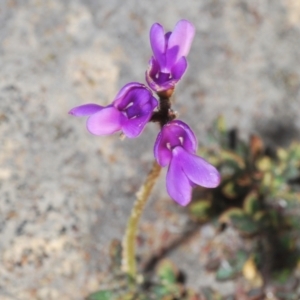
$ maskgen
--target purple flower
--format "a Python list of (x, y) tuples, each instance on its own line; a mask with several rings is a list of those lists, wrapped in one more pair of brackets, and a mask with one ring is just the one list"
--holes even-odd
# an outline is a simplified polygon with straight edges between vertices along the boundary
[(165, 34), (162, 25), (156, 23), (151, 27), (150, 34), (150, 41), (154, 56), (153, 55), (149, 62), (149, 67), (146, 73), (146, 80), (151, 89), (157, 92), (161, 92), (174, 89), (175, 85), (182, 77), (187, 67), (187, 63), (186, 56), (188, 55), (195, 32), (194, 26), (186, 20), (181, 20), (176, 25), (173, 32), (169, 32)]
[(217, 169), (202, 158), (196, 155), (197, 145), (196, 137), (188, 125), (179, 120), (175, 120), (168, 123), (163, 127), (156, 140), (154, 148), (154, 155), (159, 165), (164, 166), (169, 165), (166, 181), (167, 183), (167, 189), (169, 196), (182, 206), (187, 205), (191, 200), (192, 189), (196, 184), (208, 188), (213, 188), (218, 186), (220, 182), (220, 175)]
[(117, 95), (114, 101), (109, 105), (105, 107), (95, 104), (88, 104), (76, 107), (70, 110), (69, 114), (76, 116), (89, 116), (87, 123), (87, 128), (90, 133), (97, 135), (108, 135), (116, 132), (122, 130), (125, 136), (129, 138), (137, 137), (143, 130), (152, 115), (153, 110), (157, 107), (158, 103), (156, 99), (153, 97), (152, 93), (144, 84), (133, 82), (124, 86)]

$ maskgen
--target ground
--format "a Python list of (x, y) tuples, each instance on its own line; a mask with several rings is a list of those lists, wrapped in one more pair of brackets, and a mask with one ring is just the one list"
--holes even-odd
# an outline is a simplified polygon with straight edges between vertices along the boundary
[[(228, 125), (238, 127), (242, 136), (246, 137), (251, 132), (259, 133), (271, 144), (285, 145), (298, 136), (300, 128), (300, 5), (298, 0), (226, 0), (147, 1), (129, 0), (121, 1), (1, 0), (0, 5), (0, 215), (0, 298), (4, 300), (51, 299), (83, 299), (85, 295), (98, 288), (107, 265), (107, 254), (109, 243), (113, 238), (121, 239), (134, 199), (134, 195), (151, 166), (153, 158), (153, 146), (158, 130), (155, 124), (150, 124), (139, 138), (121, 140), (118, 136), (98, 137), (90, 135), (85, 128), (85, 120), (72, 117), (67, 114), (72, 107), (86, 103), (109, 104), (122, 86), (131, 81), (145, 82), (144, 76), (151, 53), (149, 42), (149, 29), (154, 22), (159, 22), (170, 31), (179, 19), (188, 19), (196, 26), (196, 34), (188, 60), (189, 68), (184, 78), (178, 85), (174, 99), (174, 106), (182, 120), (187, 122), (195, 131), (201, 146), (207, 142), (207, 130), (220, 114), (224, 115)], [(165, 189), (165, 174), (163, 172), (142, 220), (140, 238), (146, 242), (141, 243), (140, 254), (146, 257), (162, 246), (162, 234), (177, 235), (181, 233), (187, 221), (186, 211), (170, 200)], [(201, 253), (204, 241), (213, 239), (214, 233), (210, 226), (197, 229), (190, 239), (174, 249), (170, 255), (187, 274), (188, 284), (197, 289), (202, 285), (215, 284), (212, 275), (205, 272)], [(219, 285), (224, 292), (233, 288), (232, 283)]]

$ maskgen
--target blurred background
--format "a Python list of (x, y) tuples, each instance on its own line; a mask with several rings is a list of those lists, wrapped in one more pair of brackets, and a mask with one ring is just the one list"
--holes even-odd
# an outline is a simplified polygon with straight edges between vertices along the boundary
[[(143, 134), (137, 139), (121, 141), (118, 136), (98, 137), (90, 135), (85, 128), (85, 118), (73, 118), (67, 114), (72, 107), (87, 103), (109, 104), (122, 86), (131, 81), (145, 82), (144, 75), (151, 52), (148, 35), (151, 24), (158, 22), (171, 31), (178, 20), (187, 19), (196, 26), (196, 34), (188, 59), (190, 68), (178, 86), (174, 98), (174, 108), (178, 111), (180, 118), (193, 128), (201, 146), (207, 142), (207, 130), (221, 113), (230, 127), (237, 127), (241, 136), (247, 138), (250, 133), (257, 133), (271, 145), (287, 145), (294, 139), (299, 138), (300, 120), (300, 0), (229, 0), (141, 1), (135, 0), (117, 1), (75, 0), (71, 1), (51, 0), (0, 0), (0, 233), (0, 298), (4, 300), (48, 299), (80, 299), (98, 288), (107, 267), (107, 254), (110, 241), (114, 238), (121, 239), (134, 199), (134, 195), (150, 168), (153, 158), (153, 146), (158, 130), (155, 124), (149, 124)], [(155, 189), (140, 226), (139, 244), (141, 257), (150, 257), (152, 253), (161, 249), (162, 243), (180, 235), (188, 217), (183, 209), (171, 201), (165, 191), (165, 170)], [(168, 253), (185, 272), (188, 284), (196, 289), (204, 285), (211, 285), (226, 293), (234, 289), (234, 282), (216, 283), (213, 276), (205, 271), (202, 263), (204, 242), (215, 237), (214, 229), (208, 225), (202, 227), (190, 238)], [(228, 231), (218, 239), (234, 241), (235, 233)]]

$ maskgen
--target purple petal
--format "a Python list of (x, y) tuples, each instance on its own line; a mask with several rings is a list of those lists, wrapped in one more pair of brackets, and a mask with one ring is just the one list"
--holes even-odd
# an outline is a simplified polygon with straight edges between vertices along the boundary
[(148, 105), (152, 106), (151, 107), (152, 112), (158, 105), (158, 102), (156, 98), (152, 96), (151, 96), (150, 100), (148, 104)]
[(204, 187), (209, 188), (214, 188), (218, 186), (220, 182), (220, 175), (217, 169), (202, 158), (188, 152), (181, 147), (175, 147), (172, 152), (174, 160), (178, 160), (184, 172), (191, 182)]
[(165, 82), (160, 83), (155, 77), (150, 76), (149, 71), (150, 70), (147, 70), (145, 76), (147, 83), (152, 90), (156, 92), (160, 92), (169, 90), (170, 89), (174, 89), (175, 86), (178, 81), (179, 80), (172, 79)]
[(127, 109), (126, 110), (127, 120), (122, 121), (122, 129), (125, 135), (130, 138), (137, 137), (143, 130), (150, 119), (152, 115), (153, 110), (157, 107), (158, 101), (150, 94), (145, 90), (140, 92), (140, 96), (139, 100)]
[(191, 45), (193, 39), (195, 34), (195, 28), (189, 21), (185, 20), (180, 20), (176, 25), (168, 41), (168, 49), (179, 46), (179, 50), (177, 53), (177, 61), (180, 57), (184, 56), (187, 56), (189, 52)]
[(99, 105), (95, 104), (86, 104), (84, 105), (78, 106), (70, 110), (69, 113), (70, 114), (74, 116), (78, 116), (79, 117), (84, 116), (88, 116), (93, 114), (103, 109), (103, 107)]
[(123, 103), (123, 98), (133, 89), (138, 88), (142, 88), (140, 87), (146, 88), (146, 86), (140, 83), (136, 82), (130, 82), (121, 88), (121, 89), (116, 96), (114, 101), (112, 102), (116, 105), (119, 105), (122, 101)]
[(181, 57), (176, 64), (176, 65), (173, 66), (171, 70), (172, 76), (175, 79), (180, 80), (187, 68), (187, 61), (185, 57)]
[(166, 52), (166, 66), (164, 70), (166, 72), (170, 72), (175, 63), (176, 64), (179, 57), (178, 54), (180, 50), (178, 45), (171, 47), (170, 49), (169, 46)]
[(192, 187), (189, 180), (183, 171), (181, 167), (180, 158), (176, 157), (173, 157), (172, 159), (168, 170), (166, 179), (167, 191), (171, 198), (176, 201), (179, 205), (186, 206), (191, 200)]
[(165, 67), (165, 58), (166, 44), (166, 40), (163, 27), (160, 24), (156, 23), (152, 25), (150, 32), (150, 42), (153, 53), (157, 61), (161, 67)]
[(147, 88), (143, 86), (143, 87), (139, 88), (135, 88), (131, 89), (121, 101), (118, 101), (118, 103), (116, 106), (116, 102), (113, 103), (117, 108), (127, 114), (128, 118), (132, 118), (134, 115), (143, 113), (148, 110), (152, 110), (155, 108), (150, 105), (147, 104), (153, 103), (153, 97), (156, 104), (155, 106), (159, 105), (158, 104), (157, 100), (152, 96), (152, 92)]
[(166, 147), (165, 143), (162, 142), (162, 136), (163, 138), (162, 131), (158, 134), (158, 135), (154, 145), (154, 156), (156, 159), (159, 165), (163, 167), (169, 164), (171, 160), (172, 156), (172, 153), (170, 149)]
[(165, 35), (166, 47), (167, 49), (168, 42), (170, 37), (172, 33), (171, 30), (169, 33), (168, 31)]
[(154, 148), (154, 155), (156, 159), (161, 166), (165, 166), (169, 164), (172, 156), (172, 149), (177, 146), (181, 146), (189, 152), (195, 153), (197, 148), (197, 140), (193, 132), (188, 125), (183, 122), (179, 120), (175, 120), (166, 124), (162, 129), (156, 140)]
[(173, 80), (173, 79), (165, 81), (161, 81), (161, 76), (160, 67), (158, 63), (154, 57), (152, 57), (149, 62), (148, 68), (145, 74), (145, 78), (150, 88), (156, 92), (158, 92), (165, 91), (169, 89), (173, 89), (178, 81), (179, 80)]
[(159, 65), (155, 58), (154, 59), (153, 55), (149, 61), (148, 65), (148, 69), (147, 73), (149, 73), (149, 76), (154, 77), (159, 73), (160, 69)]
[(169, 143), (171, 148), (175, 148), (177, 146), (181, 146), (186, 150), (191, 153), (195, 153), (197, 149), (197, 141), (196, 137), (191, 129), (188, 125), (183, 122), (179, 120), (175, 120), (168, 123), (164, 126), (162, 130), (163, 134), (163, 142), (165, 143)]
[(100, 111), (92, 115), (87, 121), (87, 128), (89, 132), (95, 135), (108, 135), (113, 133), (121, 129), (122, 125), (121, 125), (124, 118), (123, 114), (114, 107), (113, 106), (109, 106), (104, 108)]
[(124, 120), (124, 121), (122, 124), (122, 130), (125, 135), (129, 138), (134, 138), (140, 135), (142, 131), (143, 131), (151, 116), (151, 114), (149, 114), (137, 118)]

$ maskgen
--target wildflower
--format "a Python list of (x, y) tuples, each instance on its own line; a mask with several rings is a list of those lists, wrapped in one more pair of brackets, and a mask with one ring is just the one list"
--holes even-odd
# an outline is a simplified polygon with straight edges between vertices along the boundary
[(219, 185), (220, 179), (220, 175), (217, 169), (202, 158), (196, 155), (197, 145), (196, 137), (188, 125), (179, 120), (175, 120), (164, 125), (156, 140), (154, 148), (154, 155), (159, 165), (163, 167), (169, 165), (166, 181), (168, 195), (178, 203), (183, 206), (187, 205), (191, 200), (191, 195), (192, 189), (196, 184), (208, 188), (213, 188)]
[(173, 90), (176, 83), (180, 80), (187, 68), (187, 63), (186, 56), (188, 55), (195, 32), (194, 26), (186, 20), (181, 20), (176, 25), (173, 32), (164, 33), (163, 27), (158, 23), (153, 24), (150, 31), (150, 41), (153, 52), (153, 55), (149, 62), (149, 66), (146, 72), (146, 80), (148, 84), (154, 91), (159, 92)]
[(157, 106), (158, 104), (157, 100), (153, 97), (152, 93), (147, 87), (140, 83), (132, 82), (124, 86), (117, 95), (114, 101), (109, 105), (105, 107), (95, 104), (88, 104), (76, 107), (70, 110), (69, 114), (76, 116), (89, 116), (87, 123), (87, 128), (89, 132), (95, 135), (108, 135), (121, 130), (127, 138), (133, 138), (138, 136), (143, 130), (147, 123), (150, 119), (153, 111)]

